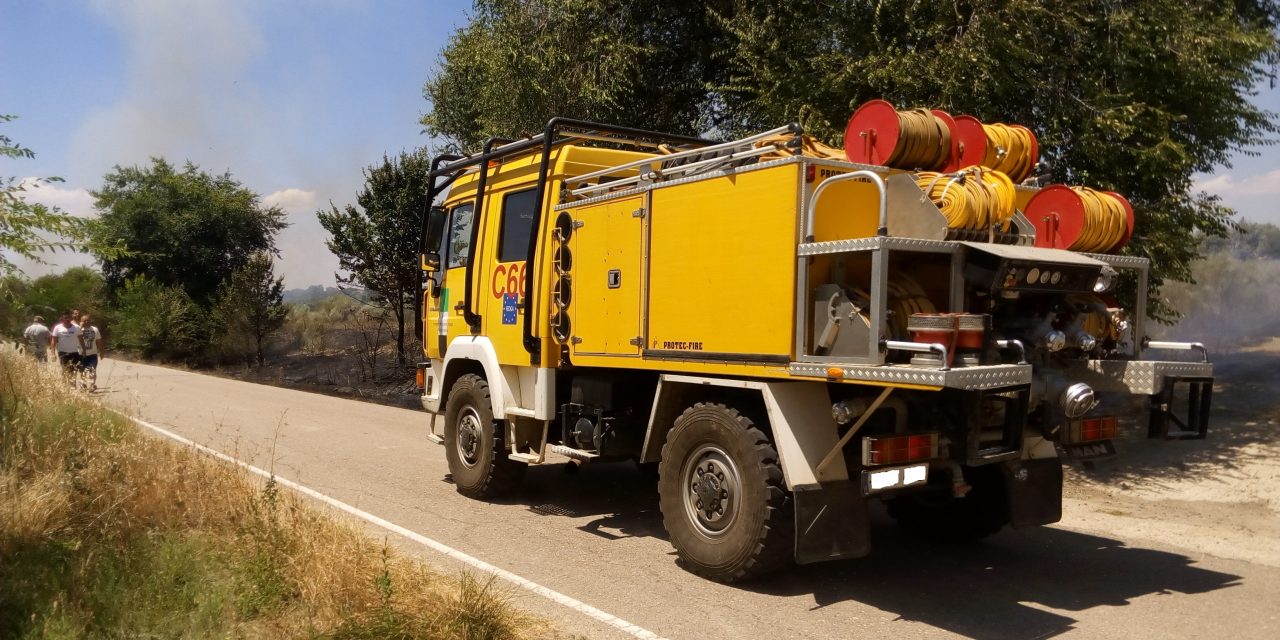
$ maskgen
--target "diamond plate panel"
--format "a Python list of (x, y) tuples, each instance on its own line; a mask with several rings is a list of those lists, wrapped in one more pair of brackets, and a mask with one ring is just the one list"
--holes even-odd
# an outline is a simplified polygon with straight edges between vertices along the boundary
[[(896, 383), (977, 390), (1029, 384), (1031, 380), (1032, 369), (1031, 365), (1004, 365), (965, 367), (955, 368), (947, 371), (903, 365), (855, 366), (841, 366), (844, 380)], [(793, 375), (826, 378), (828, 366), (805, 363), (792, 363), (788, 370)]]
[(1106, 263), (1113, 267), (1131, 269), (1137, 269), (1146, 267), (1149, 261), (1145, 258), (1132, 256), (1088, 253), (1083, 253), (1083, 255), (1093, 258)]
[(893, 250), (926, 251), (942, 253), (953, 253), (960, 248), (956, 242), (899, 237), (874, 237), (800, 244), (797, 252), (799, 256), (806, 256), (874, 250), (880, 248)]
[(1171, 361), (1136, 361), (1090, 360), (1088, 364), (1089, 370), (1103, 375), (1117, 382), (1127, 388), (1129, 392), (1134, 394), (1149, 395), (1159, 392), (1164, 378), (1169, 376), (1180, 377), (1211, 377), (1213, 373), (1212, 363), (1177, 362)]

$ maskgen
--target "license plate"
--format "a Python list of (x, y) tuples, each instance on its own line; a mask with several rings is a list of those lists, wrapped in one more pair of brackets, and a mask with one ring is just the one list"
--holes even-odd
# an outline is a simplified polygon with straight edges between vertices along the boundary
[(1060, 444), (1063, 457), (1076, 460), (1086, 460), (1110, 457), (1115, 455), (1116, 451), (1113, 443), (1109, 440), (1095, 442), (1075, 444)]

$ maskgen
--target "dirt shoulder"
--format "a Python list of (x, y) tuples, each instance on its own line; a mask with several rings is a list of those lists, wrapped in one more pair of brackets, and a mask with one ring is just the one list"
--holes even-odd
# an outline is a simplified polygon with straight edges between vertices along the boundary
[(1091, 470), (1069, 465), (1062, 526), (1097, 533), (1119, 530), (1132, 531), (1135, 536), (1201, 553), (1280, 567), (1280, 338), (1250, 349), (1214, 358), (1216, 380), (1209, 434), (1207, 440), (1166, 442), (1145, 439), (1145, 423), (1132, 425), (1126, 438), (1117, 443), (1121, 454), (1113, 462)]

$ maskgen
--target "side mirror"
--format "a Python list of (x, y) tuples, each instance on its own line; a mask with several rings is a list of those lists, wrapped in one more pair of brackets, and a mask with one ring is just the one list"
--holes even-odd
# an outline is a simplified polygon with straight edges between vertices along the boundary
[(421, 257), (421, 269), (426, 272), (435, 272), (440, 270), (441, 257), (439, 253), (433, 252), (431, 253), (424, 253)]
[(422, 260), (422, 270), (427, 271), (439, 271), (441, 261), (439, 250), (443, 236), (448, 216), (447, 212), (443, 207), (433, 206), (428, 213), (424, 225), (421, 248)]

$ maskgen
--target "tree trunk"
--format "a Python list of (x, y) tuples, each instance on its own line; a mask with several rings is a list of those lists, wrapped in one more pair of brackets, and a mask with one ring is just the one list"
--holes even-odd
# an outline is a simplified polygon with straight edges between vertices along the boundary
[(397, 363), (402, 366), (406, 364), (405, 333), (405, 309), (403, 292), (399, 292), (393, 307), (397, 322)]

